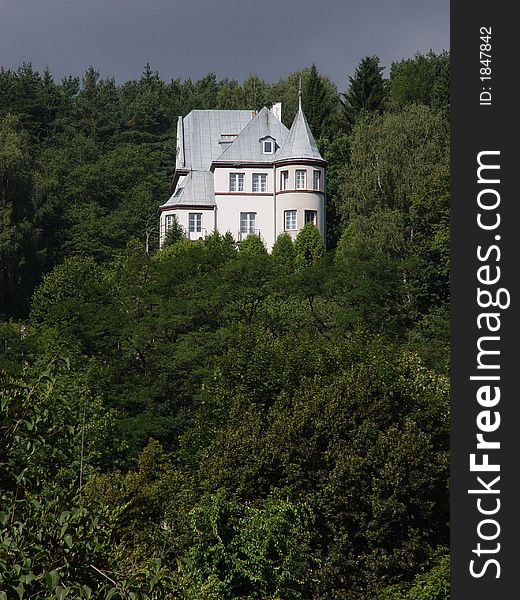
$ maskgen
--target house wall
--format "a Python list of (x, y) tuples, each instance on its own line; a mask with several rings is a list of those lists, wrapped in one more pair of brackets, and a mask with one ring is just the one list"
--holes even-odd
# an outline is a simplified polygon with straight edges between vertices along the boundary
[(268, 249), (270, 249), (274, 243), (274, 202), (272, 194), (261, 196), (228, 196), (216, 196), (217, 210), (216, 216), (217, 222), (217, 230), (223, 234), (229, 231), (237, 241), (241, 241), (240, 226), (240, 213), (256, 213), (255, 226), (255, 234), (259, 235)]
[[(325, 203), (323, 195), (311, 192), (306, 192), (298, 191), (296, 192), (288, 192), (277, 194), (276, 199), (276, 231), (275, 238), (284, 232), (288, 233), (294, 240), (305, 224), (304, 219), (306, 210), (312, 210), (317, 212), (317, 227), (323, 239), (325, 239)], [(296, 210), (296, 230), (285, 230), (285, 211)]]
[(324, 192), (326, 183), (325, 181), (326, 175), (326, 171), (324, 167), (318, 166), (293, 163), (285, 165), (278, 165), (276, 168), (276, 191), (279, 192), (284, 191), (281, 186), (281, 174), (284, 170), (288, 172), (289, 177), (287, 190), (292, 190), (296, 191), (296, 170), (302, 170), (306, 171), (306, 191), (315, 192), (313, 188), (313, 171), (320, 171), (320, 187), (318, 191)]
[[(252, 177), (253, 173), (263, 173), (267, 175), (267, 192), (273, 194), (273, 170), (272, 166), (260, 167), (247, 167), (216, 167), (214, 173), (214, 184), (215, 194), (229, 194), (229, 177), (230, 173), (244, 173), (245, 177), (244, 182), (244, 194), (252, 194)], [(239, 192), (234, 193), (232, 194), (239, 194)]]
[[(305, 164), (300, 164), (296, 162), (277, 166), (275, 175), (276, 195), (276, 223), (275, 240), (281, 233), (286, 232), (294, 239), (305, 224), (305, 210), (312, 210), (317, 212), (317, 227), (324, 241), (325, 239), (325, 200), (326, 172), (325, 167)], [(285, 214), (286, 210), (296, 210), (296, 230), (285, 230)], [(302, 170), (306, 172), (306, 184), (304, 189), (296, 189), (296, 170)], [(320, 174), (319, 189), (313, 190), (313, 172), (317, 170)], [(282, 189), (282, 175), (283, 171), (288, 171), (288, 180), (286, 189)]]
[(198, 207), (191, 208), (182, 208), (166, 210), (162, 212), (160, 219), (160, 244), (162, 245), (166, 231), (166, 215), (175, 215), (178, 223), (182, 226), (187, 234), (189, 233), (189, 213), (202, 213), (202, 230), (200, 233), (196, 232), (191, 233), (189, 237), (194, 240), (205, 237), (213, 232), (215, 228), (215, 213), (214, 209)]
[[(214, 177), (215, 196), (217, 207), (216, 221), (218, 231), (223, 234), (229, 231), (236, 240), (240, 240), (240, 212), (256, 213), (255, 233), (259, 235), (269, 250), (274, 243), (274, 171), (272, 166), (266, 167), (221, 167), (215, 168)], [(267, 175), (267, 191), (263, 193), (252, 193), (252, 187), (253, 173), (262, 173)], [(244, 173), (244, 192), (229, 192), (229, 177), (230, 173)]]
[[(214, 175), (215, 195), (217, 207), (216, 222), (217, 229), (222, 233), (230, 231), (235, 239), (240, 240), (240, 212), (256, 212), (256, 230), (270, 251), (278, 236), (284, 231), (285, 221), (284, 210), (297, 210), (297, 230), (287, 231), (294, 239), (304, 224), (305, 210), (317, 210), (317, 226), (323, 239), (325, 239), (325, 168), (311, 165), (290, 164), (279, 167), (219, 167), (215, 169)], [(267, 191), (263, 193), (252, 193), (252, 173), (265, 173), (267, 177)], [(244, 192), (229, 192), (230, 173), (244, 173)], [(296, 169), (306, 171), (307, 183), (305, 190), (296, 190)], [(289, 171), (288, 190), (281, 190), (281, 171)], [(313, 170), (320, 170), (320, 190), (313, 190)]]

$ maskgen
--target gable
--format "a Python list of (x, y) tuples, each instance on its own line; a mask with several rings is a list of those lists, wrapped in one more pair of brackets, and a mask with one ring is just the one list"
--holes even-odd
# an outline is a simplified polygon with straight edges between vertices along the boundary
[(277, 147), (282, 147), (289, 133), (289, 131), (270, 110), (264, 107), (252, 121), (251, 120), (238, 136), (220, 156), (214, 162), (215, 164), (222, 163), (250, 162), (253, 163), (272, 163), (274, 152), (269, 154), (264, 153), (263, 148), (263, 141), (267, 139), (271, 139), (276, 143), (275, 152)]

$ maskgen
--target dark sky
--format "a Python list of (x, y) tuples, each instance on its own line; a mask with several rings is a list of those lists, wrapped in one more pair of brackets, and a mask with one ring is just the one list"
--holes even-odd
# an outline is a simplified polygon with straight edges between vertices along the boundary
[(421, 51), (449, 49), (449, 0), (127, 0), (0, 0), (0, 66), (15, 69), (25, 60), (40, 70), (47, 64), (57, 79), (69, 74), (82, 74), (91, 64), (105, 76), (114, 76), (119, 83), (138, 77), (147, 61), (167, 80), (179, 77), (197, 79), (214, 70), (219, 78), (228, 77), (242, 80), (252, 73), (272, 82), (313, 62), (344, 90), (347, 75), (351, 75), (362, 57), (377, 54), (384, 65)]

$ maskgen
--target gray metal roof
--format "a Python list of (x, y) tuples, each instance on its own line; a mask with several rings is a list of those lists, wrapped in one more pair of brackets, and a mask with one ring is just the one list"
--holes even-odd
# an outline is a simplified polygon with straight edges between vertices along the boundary
[(249, 122), (236, 139), (214, 162), (237, 162), (272, 163), (276, 152), (266, 155), (263, 151), (263, 145), (261, 141), (266, 137), (270, 137), (274, 139), (276, 143), (275, 150), (282, 147), (289, 133), (289, 131), (273, 113), (270, 109), (264, 107), (253, 120)]
[(229, 144), (223, 143), (222, 134), (234, 135), (238, 136), (255, 115), (251, 110), (193, 110), (184, 118), (178, 120), (178, 154), (176, 164), (177, 168), (198, 171), (209, 170), (211, 163), (220, 156)]
[(282, 161), (287, 161), (297, 159), (306, 159), (319, 160), (325, 162), (318, 149), (313, 135), (301, 107), (300, 107), (296, 115), (288, 135), (282, 147), (277, 153), (274, 159), (275, 162)]
[[(182, 183), (176, 187), (174, 193), (162, 207), (192, 206), (215, 206), (214, 179), (210, 167), (213, 162), (246, 162), (271, 164), (275, 162), (303, 159), (319, 160), (325, 162), (318, 151), (314, 138), (301, 108), (298, 112), (289, 131), (269, 109), (265, 107), (255, 116), (250, 110), (193, 110), (184, 118), (179, 117), (177, 133), (177, 146), (176, 169), (189, 171)], [(264, 154), (262, 140), (268, 136), (276, 141), (275, 154)]]
[(191, 171), (177, 188), (175, 192), (161, 208), (172, 206), (215, 206), (214, 182), (213, 173), (209, 171)]

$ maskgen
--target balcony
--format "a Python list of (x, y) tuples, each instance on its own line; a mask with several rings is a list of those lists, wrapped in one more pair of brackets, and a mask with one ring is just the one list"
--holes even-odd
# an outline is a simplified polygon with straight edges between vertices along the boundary
[(200, 229), (192, 231), (191, 230), (186, 233), (186, 235), (191, 241), (201, 240), (205, 239), (207, 236), (207, 232), (206, 228), (200, 228)]
[[(208, 236), (207, 229), (205, 228), (201, 228), (195, 231), (188, 231), (182, 227), (184, 236), (188, 239), (195, 241), (199, 240), (204, 239)], [(160, 232), (161, 234), (161, 245), (169, 229), (163, 225)]]
[(240, 242), (247, 238), (250, 235), (255, 235), (261, 238), (261, 234), (260, 229), (248, 228), (249, 229), (243, 231), (239, 231), (238, 236), (238, 242)]

